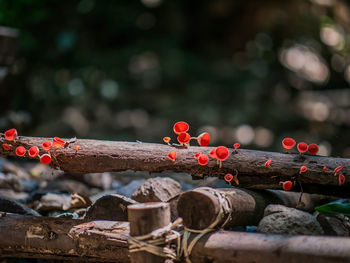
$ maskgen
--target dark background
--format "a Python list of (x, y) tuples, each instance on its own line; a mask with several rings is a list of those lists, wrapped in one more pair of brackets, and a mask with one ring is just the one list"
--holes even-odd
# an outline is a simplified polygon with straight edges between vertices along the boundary
[(172, 135), (172, 123), (181, 120), (189, 122), (191, 135), (195, 135), (204, 130), (212, 135), (212, 145), (222, 144), (229, 146), (238, 141), (246, 148), (280, 151), (282, 137), (294, 137), (297, 141), (320, 144), (320, 154), (350, 157), (350, 78), (349, 55), (350, 10), (348, 2), (338, 0), (232, 1), (144, 0), (140, 1), (92, 0), (0, 0), (0, 25), (18, 30), (8, 32), (7, 28), (0, 29), (7, 36), (2, 38), (0, 51), (2, 62), (0, 69), (0, 131), (16, 126), (21, 135), (69, 137), (158, 142), (162, 142), (162, 137)]

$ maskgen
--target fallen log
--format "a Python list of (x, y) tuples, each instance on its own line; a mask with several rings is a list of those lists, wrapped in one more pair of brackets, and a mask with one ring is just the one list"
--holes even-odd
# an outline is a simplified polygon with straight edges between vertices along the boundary
[(308, 194), (304, 193), (299, 204), (300, 193), (274, 190), (263, 190), (255, 191), (236, 189), (216, 189), (205, 187), (201, 187), (181, 194), (179, 198), (177, 206), (178, 214), (183, 220), (184, 226), (191, 229), (204, 229), (210, 226), (219, 216), (221, 203), (219, 195), (223, 196), (228, 204), (228, 210), (223, 210), (223, 214), (217, 226), (220, 226), (226, 222), (225, 227), (229, 227), (251, 225), (257, 225), (263, 216), (265, 208), (270, 204), (279, 204), (291, 207), (297, 207), (306, 211), (313, 211), (315, 206), (336, 200), (334, 197), (312, 194)]
[(129, 262), (127, 238), (129, 231), (127, 222), (107, 221), (99, 221), (87, 222), (66, 218), (33, 217), (13, 215), (2, 213), (0, 215), (0, 257), (28, 257), (28, 258), (68, 260), (87, 262)]
[[(185, 172), (199, 179), (205, 176), (215, 176), (221, 178), (227, 173), (234, 173), (238, 170), (239, 185), (246, 188), (263, 189), (270, 188), (281, 189), (280, 182), (295, 178), (302, 183), (305, 192), (320, 193), (338, 196), (349, 196), (350, 190), (350, 181), (348, 177), (350, 170), (350, 159), (270, 152), (241, 149), (235, 150), (229, 149), (230, 155), (223, 163), (223, 167), (219, 168), (215, 160), (211, 158), (207, 166), (200, 166), (194, 156), (198, 151), (207, 154), (215, 147), (202, 147), (192, 146), (188, 148), (171, 146), (151, 143), (92, 140), (79, 139), (66, 147), (60, 148), (54, 153), (52, 166), (60, 169), (66, 172), (78, 174), (98, 172), (132, 170), (137, 171), (160, 172), (164, 171)], [(6, 141), (4, 137), (0, 137), (0, 143), (11, 143), (12, 150), (7, 151), (0, 147), (0, 156), (15, 156), (14, 148), (19, 145), (23, 145), (28, 150), (32, 145), (40, 146), (48, 138), (29, 137), (19, 136), (14, 143)], [(345, 185), (339, 186), (338, 177), (334, 175), (333, 169), (339, 166), (344, 166), (342, 173), (346, 176)], [(168, 160), (168, 152), (177, 151), (177, 157), (175, 162)], [(300, 168), (303, 164), (308, 167), (305, 173), (299, 174)], [(272, 160), (271, 165), (266, 168), (264, 164), (268, 160)], [(74, 150), (74, 145), (80, 145), (80, 150)], [(327, 170), (322, 170), (325, 165)]]
[[(130, 262), (127, 244), (128, 236), (128, 223), (115, 221), (96, 221), (83, 223), (79, 220), (59, 218), (12, 216), (0, 216), (0, 236), (5, 238), (0, 238), (0, 258), (17, 257), (69, 260), (76, 262), (118, 262), (125, 263)], [(226, 231), (218, 231), (204, 236), (197, 242), (192, 251), (190, 258), (193, 263), (202, 262), (248, 263), (252, 262), (267, 263), (293, 263), (297, 262), (320, 263), (329, 263), (350, 262), (350, 238), (317, 236), (296, 236), (274, 235)], [(54, 231), (54, 235), (41, 234)], [(189, 239), (190, 243), (195, 235)], [(50, 228), (49, 232), (45, 229)]]

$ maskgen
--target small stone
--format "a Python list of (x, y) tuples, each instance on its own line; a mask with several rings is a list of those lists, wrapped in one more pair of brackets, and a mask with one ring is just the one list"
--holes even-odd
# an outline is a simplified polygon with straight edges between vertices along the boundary
[(112, 177), (110, 173), (104, 172), (106, 173), (95, 173), (85, 174), (84, 173), (83, 178), (87, 185), (94, 187), (100, 188), (104, 190), (108, 190), (111, 189), (112, 183)]
[(36, 216), (40, 216), (40, 214), (24, 205), (11, 198), (3, 196), (0, 196), (0, 211), (3, 212), (13, 213), (18, 214)]
[(11, 173), (5, 174), (0, 172), (0, 188), (3, 189), (11, 189), (18, 192), (23, 191), (24, 188), (23, 187), (20, 181), (16, 175)]
[(170, 199), (182, 193), (181, 185), (173, 179), (166, 177), (165, 178), (159, 177), (154, 177), (156, 178), (151, 178), (147, 180), (141, 185), (139, 187), (132, 195), (132, 199), (142, 203), (147, 202), (166, 202)]
[(66, 193), (81, 193), (86, 195), (90, 195), (90, 189), (84, 184), (80, 182), (74, 180), (66, 179), (55, 179), (57, 180), (49, 181), (45, 187), (43, 187), (43, 190), (54, 190)]
[(308, 213), (293, 208), (289, 208), (281, 205), (268, 205), (265, 210), (263, 219), (259, 223), (258, 228), (258, 232), (272, 234), (279, 234), (302, 235), (322, 235), (324, 232), (321, 226), (315, 217)]

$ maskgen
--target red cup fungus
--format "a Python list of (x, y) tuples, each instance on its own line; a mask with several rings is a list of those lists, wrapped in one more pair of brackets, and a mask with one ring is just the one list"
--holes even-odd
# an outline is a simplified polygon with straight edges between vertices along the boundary
[(339, 185), (343, 185), (345, 182), (345, 176), (343, 174), (339, 174), (338, 181), (339, 181)]
[(7, 130), (4, 135), (6, 140), (11, 141), (13, 141), (17, 136), (17, 130), (13, 128), (14, 129)]
[(77, 152), (80, 148), (80, 146), (79, 145), (75, 145), (74, 148)]
[(13, 147), (9, 144), (3, 143), (5, 144), (2, 144), (3, 149), (8, 150), (9, 150)]
[(291, 190), (291, 189), (293, 185), (294, 184), (290, 181), (286, 181), (284, 182), (283, 183), (283, 190), (287, 191)]
[(169, 137), (163, 137), (163, 142), (168, 143), (166, 144), (170, 145), (171, 138)]
[(297, 148), (300, 154), (307, 152), (308, 148), (308, 145), (306, 143), (302, 142), (301, 142), (299, 144), (298, 142)]
[(240, 144), (239, 143), (235, 143), (233, 146), (236, 151), (238, 148), (240, 148)]
[(319, 149), (319, 147), (315, 144), (310, 144), (308, 147), (308, 153), (312, 155), (316, 155)]
[(323, 166), (323, 170), (326, 171), (327, 169), (327, 167), (325, 166)]
[(210, 141), (210, 137), (209, 133), (205, 132), (201, 134), (197, 137), (197, 141), (199, 145), (204, 147), (209, 145)]
[(307, 167), (305, 166), (301, 166), (300, 171), (300, 173), (303, 173), (307, 171)]
[(183, 144), (187, 145), (190, 141), (190, 134), (186, 133), (187, 132), (183, 132), (179, 134), (177, 138), (177, 139), (180, 144), (181, 145), (185, 145)]
[(222, 161), (226, 160), (228, 158), (229, 154), (229, 153), (228, 149), (224, 146), (218, 146), (215, 151), (216, 157), (218, 161), (219, 159), (219, 168), (223, 167), (222, 166)]
[(201, 154), (198, 158), (198, 164), (200, 164), (202, 166), (208, 165), (207, 164), (209, 160), (208, 156), (204, 154)]
[(229, 183), (233, 180), (233, 175), (229, 173), (224, 176), (224, 180)]
[(339, 166), (335, 168), (334, 171), (335, 174), (339, 173), (341, 171), (343, 171), (341, 170), (345, 167), (343, 166)]
[(173, 127), (173, 129), (174, 133), (179, 134), (185, 132), (187, 132), (189, 130), (189, 126), (186, 122), (180, 121), (181, 122), (176, 122)]
[(217, 158), (216, 155), (216, 149), (213, 149), (209, 154), (210, 157), (216, 159)]
[(28, 154), (29, 156), (33, 158), (37, 156), (39, 153), (39, 148), (37, 146), (33, 146), (29, 149)]
[(60, 138), (58, 137), (54, 137), (53, 142), (54, 148), (57, 149), (58, 149), (65, 146), (66, 142)]
[(26, 149), (22, 146), (18, 146), (16, 149), (16, 155), (20, 157), (23, 157), (25, 155), (26, 151)]
[(49, 151), (52, 147), (52, 143), (50, 141), (46, 141), (42, 144), (42, 147), (45, 151)]
[(194, 157), (196, 157), (194, 158), (198, 160), (199, 156), (200, 158), (201, 152), (197, 152)]
[(290, 138), (284, 138), (282, 142), (283, 148), (287, 150), (288, 150), (292, 149), (295, 145), (296, 143), (294, 139)]
[(266, 168), (270, 166), (272, 161), (271, 158), (269, 161), (268, 159), (265, 163), (265, 166)]
[(177, 155), (176, 151), (173, 151), (168, 154), (168, 158), (172, 161), (175, 162), (176, 157)]
[(50, 155), (48, 154), (42, 154), (44, 155), (40, 156), (40, 162), (44, 163), (45, 164), (49, 164), (51, 161), (52, 160)]

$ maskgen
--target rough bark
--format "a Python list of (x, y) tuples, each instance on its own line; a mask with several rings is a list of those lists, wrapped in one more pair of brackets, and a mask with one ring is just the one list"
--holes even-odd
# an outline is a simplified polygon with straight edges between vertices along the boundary
[[(85, 262), (89, 261), (94, 262), (129, 262), (128, 257), (128, 253), (127, 236), (129, 232), (127, 222), (97, 221), (85, 223), (81, 220), (76, 220), (65, 218), (32, 217), (12, 215), (1, 213), (0, 218), (0, 257), (22, 257), (52, 259), (64, 259)], [(122, 226), (118, 233), (115, 229)]]
[[(215, 189), (204, 187), (206, 188), (198, 188), (194, 190), (188, 191), (180, 195), (177, 207), (178, 215), (183, 218), (183, 222), (185, 226), (191, 229), (205, 229), (216, 220), (220, 210), (220, 203), (218, 198), (214, 193), (220, 193), (225, 194), (232, 211), (230, 219), (225, 226), (229, 227), (249, 225), (256, 225), (263, 216), (265, 208), (270, 204), (279, 204), (295, 208), (299, 202), (300, 193), (279, 191), (275, 190), (267, 190), (253, 191), (236, 189)], [(303, 194), (298, 208), (308, 211), (313, 211), (314, 207), (327, 202), (334, 201), (334, 197), (325, 196), (319, 195)], [(227, 212), (218, 225), (221, 226), (226, 220), (229, 214)]]
[[(128, 217), (130, 224), (130, 235), (135, 237), (149, 234), (153, 231), (166, 226), (170, 224), (170, 207), (168, 203), (155, 202), (151, 203), (144, 203), (129, 205), (128, 208)], [(165, 261), (165, 258), (146, 252), (135, 252), (130, 254), (130, 258), (132, 263), (160, 263)]]
[[(234, 173), (237, 169), (240, 186), (247, 188), (261, 189), (272, 188), (281, 188), (280, 182), (296, 177), (303, 185), (304, 192), (319, 192), (339, 196), (349, 196), (350, 190), (350, 181), (348, 177), (350, 170), (350, 159), (293, 154), (278, 153), (240, 149), (236, 151), (229, 149), (230, 155), (228, 159), (224, 161), (221, 169), (216, 165), (216, 161), (210, 158), (208, 165), (200, 166), (194, 156), (199, 151), (206, 155), (215, 147), (202, 147), (192, 146), (188, 148), (178, 148), (166, 145), (148, 143), (93, 140), (79, 139), (65, 148), (61, 148), (56, 151), (52, 165), (64, 171), (77, 174), (97, 172), (134, 170), (138, 171), (159, 172), (163, 171), (186, 172), (197, 178), (205, 176), (215, 176), (221, 178), (227, 173)], [(21, 136), (14, 142), (8, 142), (14, 146), (23, 145), (27, 149), (34, 145), (40, 146), (48, 138), (26, 137)], [(334, 176), (333, 169), (341, 165), (345, 167), (342, 171), (346, 178), (345, 185), (338, 187), (338, 177)], [(0, 156), (15, 156), (14, 150), (6, 151), (0, 147)], [(177, 151), (177, 157), (175, 162), (170, 161), (167, 156), (169, 151)], [(301, 165), (307, 166), (307, 172), (299, 175)], [(269, 158), (273, 161), (267, 169), (264, 164)], [(74, 150), (73, 145), (80, 145), (79, 151)], [(0, 144), (6, 141), (1, 137)], [(322, 170), (325, 165), (327, 170)]]

